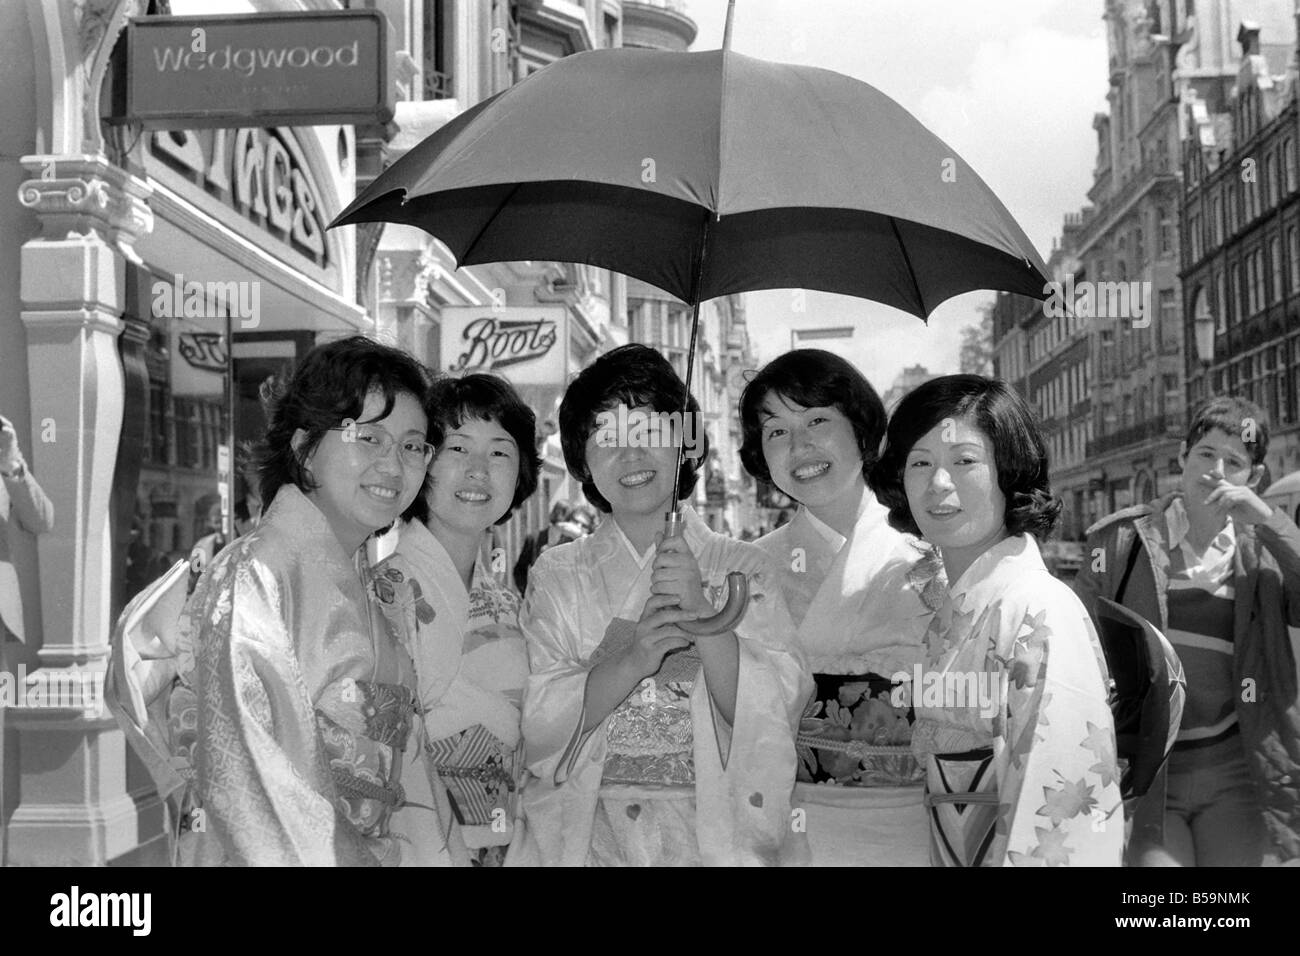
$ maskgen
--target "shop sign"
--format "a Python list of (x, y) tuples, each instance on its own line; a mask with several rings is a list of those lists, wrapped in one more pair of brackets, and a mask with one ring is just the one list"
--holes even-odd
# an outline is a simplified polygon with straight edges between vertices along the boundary
[(388, 64), (388, 22), (376, 9), (335, 11), (283, 12), (192, 17), (159, 16), (134, 18), (127, 26), (127, 71), (125, 115), (112, 117), (111, 121), (140, 123), (145, 129), (182, 129), (290, 125), (384, 125), (393, 116)]
[(565, 381), (567, 341), (566, 330), (567, 310), (562, 306), (514, 307), (445, 307), (440, 316), (442, 329), (441, 350), (444, 371), (454, 374), (488, 372), (502, 375), (515, 384), (561, 384)]

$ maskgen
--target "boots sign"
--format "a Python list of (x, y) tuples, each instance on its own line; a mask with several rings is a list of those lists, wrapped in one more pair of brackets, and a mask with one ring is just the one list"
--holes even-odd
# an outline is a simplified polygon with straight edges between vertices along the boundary
[(456, 375), (483, 372), (499, 374), (517, 385), (528, 384), (554, 385), (565, 380), (566, 328), (566, 312), (563, 306), (533, 307), (447, 307), (442, 310), (441, 370)]
[(139, 122), (145, 129), (188, 129), (261, 126), (386, 124), (393, 114), (388, 75), (388, 24), (382, 13), (372, 10), (248, 14), (194, 17), (157, 16), (131, 19), (127, 27), (126, 103), (120, 109), (115, 106), (110, 122)]

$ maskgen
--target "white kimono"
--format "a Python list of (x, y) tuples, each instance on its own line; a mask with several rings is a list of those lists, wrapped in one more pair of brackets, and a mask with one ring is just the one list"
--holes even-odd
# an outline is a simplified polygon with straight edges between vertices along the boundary
[(518, 600), (509, 586), (492, 574), (479, 554), (468, 591), (445, 548), (422, 523), (402, 524), (397, 552), (375, 567), (376, 590), (384, 612), (405, 632), (416, 669), (427, 751), (439, 785), (436, 794), (443, 819), (455, 819), (462, 839), (471, 852), (510, 843), (519, 773), (520, 711), (528, 670), (527, 653), (518, 626)]
[[(801, 506), (791, 522), (755, 542), (767, 553), (781, 577), (782, 588), (797, 628), (797, 641), (814, 675), (910, 674), (923, 657), (922, 639), (933, 612), (924, 599), (936, 607), (944, 584), (939, 563), (928, 546), (891, 528), (887, 521), (888, 511), (869, 490), (852, 533), (847, 539)], [(795, 801), (806, 813), (807, 836), (814, 865), (927, 865), (927, 832), (921, 784), (883, 785), (870, 781), (869, 762), (801, 746), (799, 754), (807, 769), (834, 767), (834, 778), (813, 782), (806, 772), (796, 786)], [(870, 694), (865, 683), (842, 683), (838, 701), (811, 702), (803, 732), (819, 735), (841, 723), (845, 730), (837, 738), (870, 739), (879, 709), (882, 722), (900, 722), (883, 700), (867, 704)], [(907, 730), (904, 718), (889, 739), (875, 741), (887, 745), (906, 744)], [(907, 758), (887, 758), (902, 774), (915, 765)]]
[(1070, 588), (1047, 572), (1034, 537), (1024, 534), (1007, 538), (984, 553), (953, 584), (927, 635), (927, 659), (920, 686), (911, 688), (917, 716), (912, 745), (927, 761), (927, 799), (932, 827), (932, 864), (948, 866), (1120, 866), (1124, 837), (1124, 821), (1104, 658), (1089, 614)]
[[(711, 531), (690, 508), (685, 508), (685, 538), (699, 564), (704, 584), (719, 601), (729, 570), (748, 575), (751, 605), (735, 630), (739, 643), (739, 676), (734, 726), (729, 727), (713, 706), (700, 668), (694, 679), (657, 688), (646, 681), (588, 735), (581, 734), (589, 662), (613, 621), (636, 622), (650, 593), (654, 549), (638, 556), (615, 520), (604, 520), (592, 535), (546, 551), (532, 569), (520, 623), (528, 643), (532, 671), (524, 704), (523, 728), (530, 778), (522, 793), (523, 826), (506, 862), (511, 865), (581, 865), (611, 861), (719, 865), (778, 865), (792, 832), (790, 797), (795, 775), (794, 733), (811, 684), (792, 640), (793, 624), (759, 549)], [(615, 767), (636, 765), (637, 755), (625, 732), (639, 725), (658, 740), (676, 739), (683, 751), (665, 745), (645, 758), (664, 770), (664, 783), (639, 785), (616, 781)], [(685, 710), (688, 720), (673, 716), (674, 704)], [(693, 773), (693, 785), (680, 782)]]

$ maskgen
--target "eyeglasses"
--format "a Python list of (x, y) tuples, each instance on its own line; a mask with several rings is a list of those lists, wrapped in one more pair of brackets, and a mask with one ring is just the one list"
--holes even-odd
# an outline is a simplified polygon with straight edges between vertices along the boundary
[[(329, 429), (343, 432), (342, 441), (361, 450), (372, 460), (378, 460), (388, 456), (396, 443), (394, 438), (381, 426), (370, 424), (350, 424)], [(420, 439), (409, 438), (397, 443), (400, 462), (407, 467), (427, 467), (436, 451), (432, 445)]]

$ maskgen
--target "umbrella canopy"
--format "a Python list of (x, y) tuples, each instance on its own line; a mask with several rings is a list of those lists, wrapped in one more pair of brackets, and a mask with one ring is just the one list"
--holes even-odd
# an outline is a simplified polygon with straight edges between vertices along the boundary
[(873, 299), (925, 318), (947, 298), (976, 289), (997, 289), (1043, 298), (1045, 266), (1025, 235), (992, 191), (960, 157), (894, 101), (866, 83), (824, 69), (767, 62), (727, 51), (688, 53), (620, 49), (591, 51), (564, 58), (456, 117), (385, 171), (330, 225), (382, 221), (416, 225), (444, 241), (461, 266), (499, 261), (552, 260), (586, 263), (637, 277), (691, 304), (737, 292), (774, 288), (814, 289)]

